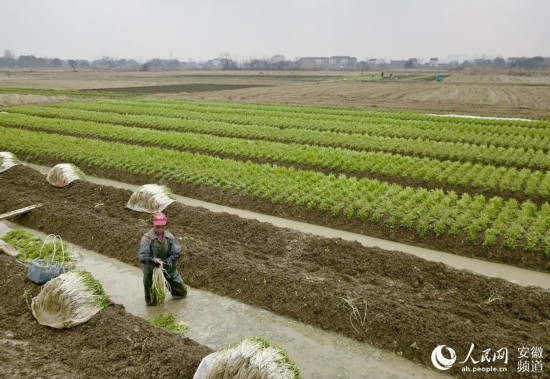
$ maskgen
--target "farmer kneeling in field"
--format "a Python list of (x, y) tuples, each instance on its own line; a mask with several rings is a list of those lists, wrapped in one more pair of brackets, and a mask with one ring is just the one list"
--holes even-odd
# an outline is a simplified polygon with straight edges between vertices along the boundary
[(167, 221), (166, 214), (159, 212), (153, 215), (153, 228), (142, 236), (138, 253), (140, 262), (143, 264), (143, 279), (145, 294), (145, 298), (147, 305), (158, 305), (151, 298), (151, 289), (153, 285), (153, 272), (156, 267), (162, 266), (164, 269), (164, 276), (168, 282), (173, 299), (182, 299), (188, 294), (182, 278), (175, 265), (175, 261), (180, 257), (181, 247), (180, 242), (166, 229)]

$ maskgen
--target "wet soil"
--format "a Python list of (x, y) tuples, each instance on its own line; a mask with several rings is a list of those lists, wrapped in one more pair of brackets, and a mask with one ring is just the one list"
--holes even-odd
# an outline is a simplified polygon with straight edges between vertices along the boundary
[[(545, 352), (542, 363), (547, 371), (550, 363), (550, 292), (537, 287), (522, 287), (499, 279), (487, 278), (403, 253), (365, 247), (357, 243), (317, 237), (230, 215), (174, 203), (167, 208), (170, 231), (182, 240), (182, 257), (177, 263), (188, 285), (234, 298), (246, 303), (389, 350), (431, 368), (431, 353), (436, 346), (444, 344), (453, 348), (461, 361), (465, 359), (473, 342), (478, 361), (484, 349), (498, 350), (505, 347), (509, 350), (508, 374), (500, 377), (512, 377), (518, 365), (517, 348), (541, 346)], [(25, 166), (15, 166), (0, 175), (0, 213), (39, 202), (44, 205), (27, 214), (14, 217), (16, 223), (48, 233), (56, 233), (69, 241), (138, 267), (137, 251), (140, 236), (150, 228), (149, 215), (124, 208), (132, 192), (80, 181), (63, 188), (51, 187), (40, 173)], [(4, 325), (21, 325), (29, 313), (21, 297), (24, 284), (18, 284), (19, 289), (4, 296), (2, 309), (15, 306), (1, 321)], [(120, 367), (113, 354), (124, 360), (127, 346), (110, 345), (96, 336), (97, 332), (89, 322), (82, 327), (100, 341), (90, 339), (79, 349), (109, 349), (114, 367)], [(59, 340), (55, 333), (48, 331), (52, 335), (44, 337), (43, 345), (55, 346)], [(464, 374), (456, 364), (449, 372), (459, 376)], [(141, 350), (134, 353), (138, 364), (144, 361)], [(51, 353), (33, 361), (42, 366)], [(2, 291), (12, 291), (4, 279)], [(116, 307), (109, 307), (104, 313), (115, 313)], [(62, 347), (55, 351), (60, 357), (64, 355)], [(499, 373), (489, 373), (489, 378), (499, 377)]]
[(38, 324), (32, 314), (29, 306), (32, 296), (39, 294), (40, 286), (26, 280), (26, 267), (10, 256), (0, 254), (0, 352), (2, 359), (0, 377), (5, 378), (165, 378), (192, 378), (202, 358), (212, 350), (189, 339), (152, 326), (145, 321), (126, 312), (123, 306), (113, 304), (104, 309), (87, 322), (70, 329), (58, 330)]

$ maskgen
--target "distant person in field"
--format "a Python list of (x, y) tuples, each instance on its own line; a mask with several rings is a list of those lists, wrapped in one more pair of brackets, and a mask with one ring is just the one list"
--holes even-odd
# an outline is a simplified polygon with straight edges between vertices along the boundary
[(176, 260), (180, 257), (181, 245), (179, 241), (166, 229), (167, 225), (167, 218), (165, 214), (161, 212), (157, 212), (153, 217), (153, 227), (146, 233), (142, 236), (138, 252), (139, 260), (143, 266), (143, 281), (145, 293), (145, 301), (148, 306), (158, 305), (151, 301), (151, 294), (153, 270), (162, 264), (164, 269), (164, 276), (169, 283), (171, 292), (173, 299), (177, 300), (186, 297), (187, 291), (182, 278), (175, 265)]

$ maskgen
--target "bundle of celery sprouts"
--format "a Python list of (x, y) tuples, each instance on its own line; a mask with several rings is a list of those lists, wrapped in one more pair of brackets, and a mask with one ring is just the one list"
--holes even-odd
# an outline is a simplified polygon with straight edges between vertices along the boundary
[(151, 302), (155, 303), (160, 304), (164, 303), (166, 297), (166, 293), (171, 291), (170, 286), (167, 280), (164, 275), (164, 263), (162, 262), (159, 266), (154, 268), (152, 276), (152, 286), (150, 292), (151, 298)]

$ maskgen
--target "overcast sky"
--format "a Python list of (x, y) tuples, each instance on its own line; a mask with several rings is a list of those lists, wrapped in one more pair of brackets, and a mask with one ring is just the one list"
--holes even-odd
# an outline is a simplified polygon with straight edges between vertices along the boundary
[(237, 59), (261, 58), (279, 54), (289, 59), (305, 56), (351, 55), (361, 60), (371, 58), (397, 59), (438, 57), (441, 61), (518, 56), (550, 56), (550, 0), (0, 0), (0, 57), (8, 49), (16, 54), (50, 58), (95, 60), (103, 57), (135, 59), (141, 62), (154, 58), (203, 61), (228, 54)]

